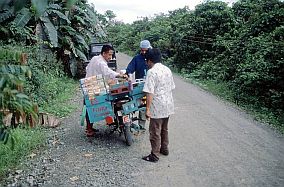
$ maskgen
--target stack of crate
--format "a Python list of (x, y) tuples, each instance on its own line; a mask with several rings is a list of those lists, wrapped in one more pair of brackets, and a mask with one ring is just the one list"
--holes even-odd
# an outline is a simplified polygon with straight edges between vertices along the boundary
[(90, 100), (96, 97), (97, 96), (101, 95), (105, 95), (107, 93), (108, 89), (108, 85), (106, 84), (102, 75), (96, 75), (91, 77), (80, 79), (81, 88), (84, 95), (88, 97)]
[(109, 91), (110, 95), (116, 95), (125, 94), (129, 93), (131, 88), (130, 87), (131, 81), (130, 83), (126, 81), (122, 81), (116, 84), (110, 85), (110, 87)]

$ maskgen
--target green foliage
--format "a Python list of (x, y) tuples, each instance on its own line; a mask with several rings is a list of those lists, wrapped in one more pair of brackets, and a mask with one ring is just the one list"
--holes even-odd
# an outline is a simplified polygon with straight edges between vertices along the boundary
[(20, 63), (21, 57), (22, 52), (20, 51), (15, 51), (11, 49), (6, 49), (1, 47), (0, 50), (0, 59), (1, 65), (6, 64), (10, 61)]
[(31, 47), (27, 49), (30, 53), (30, 57), (28, 63), (33, 73), (31, 79), (27, 83), (27, 91), (33, 100), (37, 102), (42, 112), (47, 112), (55, 115), (59, 117), (63, 117), (69, 114), (74, 110), (74, 106), (70, 105), (66, 106), (65, 104), (68, 99), (73, 96), (76, 91), (78, 86), (77, 82), (71, 79), (67, 78), (65, 72), (64, 74), (62, 63), (57, 60), (55, 55), (48, 51), (38, 48), (33, 48)]
[(78, 1), (79, 0), (66, 0), (66, 7), (69, 9), (73, 7)]
[[(42, 145), (45, 138), (42, 131), (38, 129), (29, 129), (25, 126), (16, 129), (12, 128), (15, 124), (7, 127), (2, 123), (5, 113), (11, 112), (14, 118), (21, 118), (24, 124), (29, 123), (36, 123), (37, 111), (37, 106), (34, 102), (38, 103), (41, 111), (52, 113), (59, 117), (63, 117), (70, 114), (77, 106), (71, 105), (66, 105), (67, 100), (77, 91), (77, 81), (70, 80), (66, 76), (69, 66), (69, 60), (75, 58), (86, 60), (86, 55), (89, 41), (96, 35), (96, 15), (93, 8), (86, 4), (86, 1), (68, 0), (62, 2), (61, 0), (46, 0), (42, 2), (31, 0), (16, 0), (0, 2), (0, 38), (1, 42), (0, 55), (0, 145), (0, 175), (4, 174), (7, 170), (17, 165), (28, 154), (35, 148)], [(23, 59), (22, 52), (27, 53), (29, 58), (27, 64), (23, 63)], [(64, 28), (69, 27), (68, 33)]]
[(2, 10), (1, 14), (0, 15), (0, 23), (3, 22), (8, 19), (12, 17), (13, 15), (13, 11), (10, 9), (5, 9), (7, 10)]
[(14, 7), (11, 7), (9, 3), (9, 1), (0, 1), (0, 23), (1, 23), (9, 19), (14, 16)]
[[(14, 139), (15, 143), (11, 142), (4, 144), (0, 142), (0, 178), (10, 169), (16, 167), (18, 167), (21, 162), (25, 159), (25, 157), (32, 153), (33, 150), (43, 145), (45, 140), (46, 136), (42, 130), (35, 128), (31, 129), (21, 128), (16, 128), (18, 129), (13, 129), (12, 132)], [(13, 150), (12, 148), (12, 144), (14, 145)]]
[(45, 17), (41, 17), (40, 20), (43, 22), (43, 26), (44, 24), (46, 31), (47, 29), (47, 35), (52, 46), (53, 47), (57, 47), (58, 45), (58, 40), (57, 31), (55, 27), (52, 23), (49, 18)]
[(31, 8), (36, 16), (38, 18), (42, 16), (46, 11), (48, 6), (48, 0), (40, 0), (42, 1), (35, 0), (31, 0)]
[[(40, 110), (49, 113), (51, 113), (59, 117), (65, 117), (67, 116), (74, 111), (78, 106), (75, 104), (77, 103), (66, 105), (67, 101), (76, 93), (78, 89), (78, 85), (77, 81), (74, 81), (63, 77), (59, 79), (53, 78), (50, 80), (48, 85), (46, 85), (45, 89), (50, 92), (49, 95), (53, 94), (56, 97), (52, 98), (49, 102), (43, 102), (41, 106)], [(53, 92), (55, 91), (56, 93)]]
[[(48, 50), (43, 49), (38, 46), (31, 47), (17, 46), (13, 46), (9, 46), (5, 47), (14, 51), (17, 53), (20, 49), (24, 52), (28, 52), (28, 62), (26, 67), (28, 72), (25, 72), (31, 76), (30, 80), (21, 78), (25, 81), (20, 84), (25, 87), (24, 91), (26, 95), (29, 95), (33, 102), (36, 102), (39, 106), (41, 111), (48, 112), (60, 116), (60, 117), (68, 114), (68, 111), (72, 111), (74, 107), (72, 106), (68, 107), (64, 106), (64, 103), (68, 97), (72, 97), (72, 96), (76, 90), (77, 82), (71, 80), (67, 78), (64, 72), (64, 68), (61, 62), (57, 60), (54, 54)], [(8, 71), (17, 72), (18, 70), (12, 69)], [(55, 106), (52, 110), (48, 109), (53, 107)], [(22, 68), (20, 71), (26, 70)], [(60, 109), (65, 107), (67, 109)]]
[[(63, 1), (61, 0), (46, 0), (42, 1), (32, 0), (26, 0), (24, 4), (17, 1), (12, 1), (9, 3), (3, 3), (3, 9), (0, 10), (0, 20), (1, 24), (0, 29), (0, 40), (3, 40), (9, 43), (12, 39), (18, 42), (23, 42), (27, 44), (33, 44), (38, 43), (45, 47), (49, 47), (52, 51), (57, 53), (57, 58), (60, 58), (65, 68), (66, 73), (71, 74), (69, 65), (69, 61), (74, 58), (75, 58), (80, 66), (82, 62), (87, 61), (88, 45), (93, 38), (94, 37), (98, 37), (97, 30), (97, 16), (93, 8), (86, 1), (70, 0)], [(111, 20), (113, 16), (109, 10), (108, 15)], [(74, 77), (77, 73), (76, 71), (73, 75)]]
[[(138, 45), (139, 45), (137, 41), (135, 41), (132, 35), (133, 28), (129, 24), (125, 24), (120, 22), (115, 22), (114, 25), (107, 28), (109, 38), (116, 47), (118, 49), (122, 51), (130, 51), (134, 54), (137, 49)], [(121, 33), (122, 34), (117, 34), (117, 33)], [(134, 51), (131, 51), (132, 49)]]
[[(10, 133), (11, 129), (4, 127), (3, 124), (0, 124), (0, 147), (1, 145), (2, 144), (7, 145), (8, 143), (9, 142), (10, 142), (10, 146), (13, 151), (15, 144), (15, 137), (16, 136), (12, 135), (11, 131)], [(2, 120), (2, 116), (0, 119)], [(4, 143), (1, 143), (2, 142)]]
[(30, 70), (27, 66), (20, 64), (18, 66), (21, 56), (18, 51), (14, 51), (9, 48), (4, 48), (0, 47), (0, 54), (4, 54), (4, 58), (1, 58), (0, 65), (0, 73), (1, 77), (0, 82), (0, 108), (1, 112), (8, 111), (19, 117), (23, 118), (23, 123), (32, 125), (29, 119), (33, 119), (37, 118), (35, 111), (35, 105), (30, 99), (23, 91), (23, 86), (27, 76), (30, 78), (31, 74)]
[(28, 10), (30, 9), (24, 8), (22, 9), (20, 10), (22, 11), (19, 11), (15, 18), (14, 22), (17, 27), (23, 28), (30, 20), (32, 16), (32, 13)]
[(168, 65), (177, 70), (188, 77), (200, 80), (217, 82), (219, 84), (226, 84), (233, 93), (233, 101), (246, 106), (250, 105), (255, 107), (245, 107), (248, 108), (263, 108), (270, 117), (266, 118), (280, 126), (284, 123), (284, 61), (283, 57), (284, 51), (284, 2), (277, 0), (239, 0), (230, 7), (225, 3), (221, 1), (205, 1), (204, 3), (197, 5), (194, 11), (190, 11), (187, 7), (171, 11), (166, 15), (157, 15), (153, 18), (144, 18), (131, 24), (116, 23), (115, 25), (108, 28), (108, 32), (113, 41), (117, 41), (120, 50), (135, 52), (141, 39), (149, 39), (154, 47), (159, 47), (163, 54), (163, 58)]
[[(28, 63), (28, 69), (32, 71), (32, 75), (31, 79), (23, 80), (22, 84), (25, 88), (25, 94), (16, 94), (17, 92), (13, 90), (9, 91), (9, 93), (14, 93), (18, 98), (27, 99), (27, 95), (31, 96), (32, 101), (36, 101), (39, 105), (41, 111), (50, 113), (60, 117), (64, 117), (70, 114), (77, 106), (71, 105), (66, 105), (66, 103), (74, 94), (77, 90), (78, 85), (77, 81), (71, 80), (65, 76), (62, 65), (50, 51), (42, 49), (38, 46), (30, 47), (8, 45), (10, 46), (5, 46), (5, 54), (7, 53), (7, 49), (17, 52), (21, 49), (23, 52), (27, 52), (29, 54)], [(43, 145), (45, 140), (45, 135), (42, 129), (36, 128), (31, 129), (26, 126), (20, 126), (20, 128), (12, 129), (8, 127), (4, 127), (2, 123), (0, 125), (0, 139), (3, 140), (0, 144), (0, 176), (5, 174), (5, 172), (17, 166), (21, 162), (35, 149)], [(3, 113), (0, 111), (0, 122), (2, 122), (3, 117)], [(14, 106), (14, 103), (19, 99), (15, 99), (10, 106)], [(6, 55), (13, 59), (16, 57), (13, 55)], [(17, 72), (17, 70), (11, 70), (9, 71)], [(22, 105), (28, 103), (23, 101)], [(4, 81), (0, 81), (1, 86)], [(15, 79), (20, 77), (13, 76)], [(7, 60), (7, 56), (3, 59)], [(6, 98), (5, 103), (8, 101)], [(1, 92), (1, 95), (5, 93)], [(12, 64), (8, 66), (14, 65)]]
[[(32, 126), (37, 118), (36, 110), (36, 106), (30, 99), (23, 91), (23, 86), (26, 77), (30, 78), (31, 72), (29, 68), (22, 64), (26, 61), (23, 59), (24, 55), (18, 51), (14, 51), (6, 46), (6, 48), (0, 48), (0, 56), (1, 54), (0, 63), (0, 111), (0, 143), (2, 142), (6, 144), (11, 141), (11, 146), (13, 150), (15, 142), (15, 137), (11, 132), (11, 128), (16, 126), (15, 119), (22, 119), (24, 125), (28, 124)], [(3, 121), (6, 113), (11, 113), (15, 118), (11, 122), (10, 126), (6, 127)]]

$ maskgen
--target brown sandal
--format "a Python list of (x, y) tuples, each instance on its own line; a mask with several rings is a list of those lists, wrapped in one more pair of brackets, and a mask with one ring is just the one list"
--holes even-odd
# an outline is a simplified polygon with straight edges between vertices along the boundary
[(86, 132), (86, 136), (89, 137), (94, 137), (95, 135), (95, 131), (91, 130), (87, 130)]

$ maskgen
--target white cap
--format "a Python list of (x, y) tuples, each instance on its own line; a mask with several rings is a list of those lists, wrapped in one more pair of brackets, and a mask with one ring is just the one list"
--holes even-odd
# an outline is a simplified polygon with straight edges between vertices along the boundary
[(148, 40), (144, 40), (140, 42), (140, 48), (152, 48), (150, 42)]

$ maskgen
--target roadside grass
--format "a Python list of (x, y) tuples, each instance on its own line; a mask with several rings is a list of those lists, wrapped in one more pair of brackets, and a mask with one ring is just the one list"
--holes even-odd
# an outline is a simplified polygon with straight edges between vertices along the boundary
[[(43, 128), (39, 127), (33, 128), (23, 128), (20, 127), (15, 129), (11, 129), (11, 134), (15, 139), (14, 149), (12, 149), (11, 141), (4, 145), (3, 142), (0, 142), (0, 179), (5, 177), (5, 174), (10, 170), (22, 168), (21, 163), (27, 161), (28, 157), (32, 152), (44, 147), (48, 136)], [(73, 112), (77, 108), (76, 103), (72, 104), (67, 101), (75, 96), (74, 95), (78, 90), (78, 81), (68, 78), (64, 77), (56, 78), (52, 77), (46, 84), (47, 86), (45, 91), (53, 94), (52, 99), (47, 102), (41, 103), (40, 108), (41, 111), (47, 112), (61, 118), (66, 116)]]
[(237, 101), (235, 100), (233, 91), (230, 89), (227, 83), (218, 82), (210, 80), (203, 80), (191, 78), (184, 74), (179, 74), (188, 81), (198, 86), (223, 99), (231, 103), (236, 105), (245, 111), (256, 120), (263, 123), (268, 125), (273, 129), (282, 134), (284, 134), (284, 118), (283, 113), (279, 112), (277, 113), (268, 108), (264, 107), (260, 107), (260, 106), (253, 103), (249, 103), (241, 101)]
[(15, 142), (13, 150), (12, 147), (12, 142), (10, 141), (9, 140), (7, 144), (0, 143), (0, 178), (4, 177), (5, 173), (10, 169), (16, 168), (20, 163), (26, 159), (29, 154), (34, 150), (38, 149), (43, 146), (45, 142), (46, 136), (43, 131), (39, 128), (22, 128), (20, 127), (12, 130), (12, 135), (15, 139)]
[(48, 102), (44, 102), (42, 106), (40, 108), (41, 111), (53, 114), (58, 117), (64, 117), (68, 115), (74, 111), (78, 106), (74, 103), (70, 103), (70, 101), (67, 105), (67, 101), (74, 96), (75, 92), (78, 91), (78, 85), (79, 85), (78, 81), (71, 79), (61, 78), (61, 79), (60, 83), (58, 83), (55, 89), (60, 89), (60, 91), (57, 91), (57, 93), (56, 97), (52, 100)]

